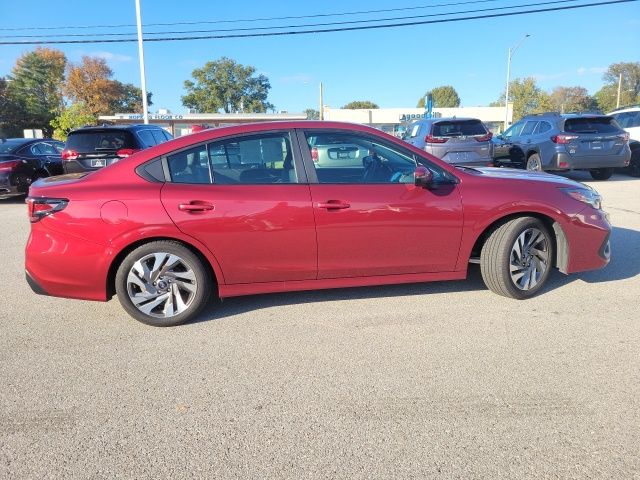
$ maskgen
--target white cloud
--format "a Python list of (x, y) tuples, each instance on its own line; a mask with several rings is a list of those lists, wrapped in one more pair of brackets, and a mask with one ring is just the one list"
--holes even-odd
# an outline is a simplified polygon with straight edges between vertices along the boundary
[(304, 84), (304, 85), (308, 84), (313, 80), (313, 76), (303, 73), (299, 73), (293, 75), (280, 77), (279, 80), (282, 83), (286, 85), (300, 84)]
[(89, 52), (88, 55), (98, 57), (103, 59), (109, 62), (115, 62), (113, 63), (122, 62), (130, 62), (134, 59), (130, 56), (115, 53), (107, 51), (99, 51), (95, 52)]
[(583, 76), (589, 74), (601, 74), (605, 72), (606, 72), (607, 68), (605, 67), (579, 67), (576, 72), (579, 76)]

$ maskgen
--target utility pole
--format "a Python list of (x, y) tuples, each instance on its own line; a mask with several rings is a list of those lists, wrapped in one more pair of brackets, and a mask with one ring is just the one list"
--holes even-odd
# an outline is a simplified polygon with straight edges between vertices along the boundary
[(320, 82), (319, 89), (319, 120), (324, 120), (324, 116), (323, 109), (324, 106), (323, 101), (323, 86), (322, 82)]
[(135, 0), (137, 23), (138, 45), (139, 55), (139, 59), (141, 82), (143, 112), (144, 124), (149, 124), (148, 111), (148, 107), (145, 72), (143, 44), (141, 15), (140, 4), (140, 0)]
[(619, 76), (618, 88), (617, 93), (617, 97), (616, 108), (619, 108), (620, 106), (621, 91), (622, 81), (622, 73), (620, 73)]

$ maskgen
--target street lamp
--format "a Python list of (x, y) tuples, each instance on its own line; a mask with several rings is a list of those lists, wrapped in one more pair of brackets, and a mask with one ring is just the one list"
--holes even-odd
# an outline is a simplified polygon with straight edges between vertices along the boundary
[(508, 125), (508, 105), (509, 93), (510, 73), (510, 69), (512, 57), (516, 50), (518, 49), (525, 39), (531, 36), (530, 34), (526, 34), (514, 47), (508, 49), (507, 79), (506, 81), (505, 104), (505, 131)]

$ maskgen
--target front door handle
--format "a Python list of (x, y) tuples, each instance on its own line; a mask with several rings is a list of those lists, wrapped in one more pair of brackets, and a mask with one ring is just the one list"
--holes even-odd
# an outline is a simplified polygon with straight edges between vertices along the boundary
[(326, 202), (322, 203), (317, 203), (317, 207), (319, 208), (323, 208), (328, 210), (332, 210), (345, 209), (350, 208), (351, 205), (349, 203), (339, 200), (329, 200)]
[(216, 209), (214, 205), (207, 202), (197, 201), (192, 201), (188, 203), (179, 204), (179, 210), (189, 212), (202, 212)]

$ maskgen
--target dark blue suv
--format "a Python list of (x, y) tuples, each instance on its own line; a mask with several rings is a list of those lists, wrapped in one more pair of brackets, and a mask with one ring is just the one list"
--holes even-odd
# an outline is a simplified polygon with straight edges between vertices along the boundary
[(508, 166), (540, 171), (563, 171), (575, 169), (589, 170), (595, 180), (604, 180), (610, 178), (616, 168), (628, 166), (631, 155), (629, 144), (629, 134), (622, 129), (611, 116), (596, 114), (572, 114), (544, 113), (525, 117), (513, 125), (501, 135), (494, 137), (494, 162), (496, 166)]

